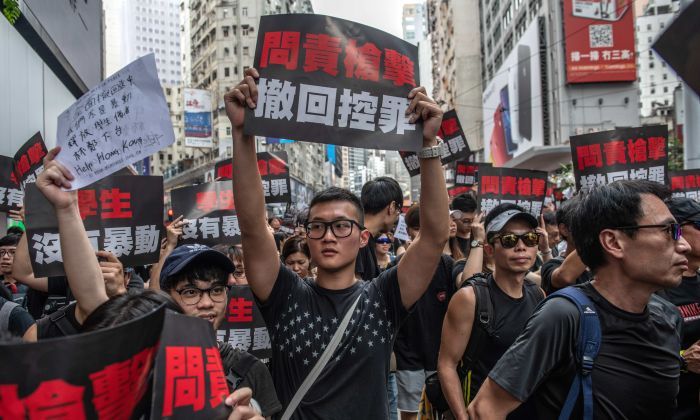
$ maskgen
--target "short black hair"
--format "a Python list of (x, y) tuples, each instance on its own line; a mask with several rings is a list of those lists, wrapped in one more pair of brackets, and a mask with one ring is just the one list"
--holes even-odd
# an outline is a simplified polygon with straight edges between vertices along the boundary
[(356, 209), (358, 217), (358, 222), (360, 225), (364, 225), (364, 213), (362, 203), (358, 197), (348, 190), (337, 187), (331, 187), (318, 193), (313, 197), (309, 205), (309, 212), (307, 216), (307, 222), (310, 215), (310, 212), (313, 207), (318, 204), (334, 201), (343, 201), (351, 203)]
[(302, 237), (298, 236), (292, 236), (285, 241), (282, 247), (281, 257), (283, 262), (291, 255), (298, 252), (304, 254), (307, 258), (311, 259), (310, 251), (306, 239)]
[(554, 226), (558, 225), (557, 220), (556, 213), (553, 211), (545, 211), (541, 214), (543, 215), (544, 223), (547, 225), (554, 225)]
[(562, 224), (566, 227), (570, 229), (571, 225), (572, 218), (579, 201), (581, 195), (576, 195), (571, 198), (562, 202), (558, 208), (556, 212), (556, 220), (557, 224)]
[[(576, 246), (579, 255), (584, 264), (594, 272), (606, 263), (606, 256), (599, 239), (600, 232), (605, 229), (610, 229), (622, 226), (635, 226), (643, 215), (643, 211), (641, 206), (642, 194), (651, 194), (662, 200), (669, 198), (671, 194), (667, 187), (657, 182), (642, 180), (622, 180), (594, 188), (587, 194), (581, 197), (574, 210), (570, 227)], [(634, 237), (636, 230), (623, 231), (630, 237)]]
[(477, 202), (474, 196), (470, 193), (464, 193), (455, 197), (452, 201), (451, 206), (453, 210), (459, 210), (465, 213), (471, 213), (476, 211), (477, 207)]
[(418, 204), (414, 204), (409, 208), (404, 217), (407, 227), (412, 229), (419, 230), (420, 228), (420, 209)]
[(96, 308), (85, 320), (81, 328), (81, 332), (86, 332), (98, 330), (121, 324), (143, 316), (152, 312), (164, 305), (167, 310), (171, 310), (178, 313), (182, 313), (181, 308), (173, 301), (171, 297), (164, 293), (151, 290), (144, 290), (143, 292), (134, 294), (125, 294), (114, 296)]
[[(513, 203), (501, 203), (493, 208), (485, 217), (484, 222), (484, 227), (487, 228), (490, 223), (499, 215), (509, 210), (517, 210), (521, 212), (525, 211), (523, 208)], [(487, 234), (487, 242), (491, 242), (493, 237), (499, 232), (492, 232)]]
[(179, 283), (184, 280), (190, 285), (195, 286), (195, 280), (211, 282), (215, 285), (227, 285), (228, 281), (229, 272), (219, 265), (207, 265), (199, 264), (195, 262), (176, 274), (168, 277), (164, 282), (161, 282), (161, 287), (164, 291), (168, 292), (174, 288)]
[(400, 209), (403, 203), (403, 193), (400, 186), (397, 181), (389, 177), (379, 177), (365, 183), (362, 188), (361, 193), (361, 203), (365, 213), (373, 215), (380, 212), (394, 201)]
[(8, 234), (0, 239), (0, 246), (17, 246), (20, 240), (21, 236), (22, 235), (12, 234)]

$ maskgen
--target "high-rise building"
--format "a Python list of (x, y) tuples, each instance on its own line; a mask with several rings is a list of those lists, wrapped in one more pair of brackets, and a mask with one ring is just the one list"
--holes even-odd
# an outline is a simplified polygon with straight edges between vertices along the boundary
[(404, 40), (413, 44), (417, 45), (420, 41), (424, 40), (427, 34), (426, 17), (426, 10), (425, 3), (416, 3), (412, 4), (405, 4), (403, 7), (402, 23), (403, 35)]

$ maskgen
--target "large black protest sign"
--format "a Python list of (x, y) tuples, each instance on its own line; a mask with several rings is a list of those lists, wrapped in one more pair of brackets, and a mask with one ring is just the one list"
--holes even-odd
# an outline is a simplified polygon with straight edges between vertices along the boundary
[(526, 211), (539, 218), (542, 209), (545, 197), (548, 173), (543, 171), (506, 168), (500, 168), (479, 164), (479, 188), (478, 192), (479, 200), (478, 204), (480, 210), (488, 214), (493, 208), (502, 203), (512, 203), (522, 207)]
[(257, 105), (255, 109), (247, 109), (244, 129), (247, 134), (367, 148), (394, 150), (419, 150), (422, 144), (422, 128), (420, 124), (409, 124), (405, 111), (409, 104), (408, 93), (416, 86), (419, 73), (417, 47), (400, 39), (373, 28), (345, 20), (319, 15), (302, 14), (262, 16), (260, 22), (254, 65), (260, 73)]
[(182, 214), (187, 221), (183, 227), (183, 232), (181, 239), (183, 243), (199, 243), (212, 246), (219, 244), (235, 244), (241, 241), (239, 224), (235, 209), (231, 182), (223, 181), (218, 181), (175, 189), (171, 191), (171, 202), (174, 214), (178, 216)]
[[(264, 152), (257, 153), (257, 162), (262, 181), (263, 188), (266, 203), (287, 203), (291, 202), (291, 186), (288, 165), (288, 157), (286, 151)], [(225, 160), (216, 163), (215, 168), (215, 179), (220, 180), (230, 180), (232, 177), (232, 160)]]
[(471, 186), (478, 183), (478, 177), (479, 165), (473, 162), (463, 161), (465, 162), (457, 162), (455, 169), (455, 186)]
[(12, 158), (4, 156), (0, 156), (0, 212), (6, 212), (10, 210), (16, 210), (23, 206), (23, 202), (24, 194), (17, 181), (17, 178), (14, 169), (14, 161)]
[[(444, 165), (451, 162), (468, 157), (470, 153), (470, 149), (455, 110), (451, 110), (444, 113), (440, 128), (438, 134), (448, 146), (443, 149), (440, 162)], [(408, 152), (404, 151), (400, 153), (404, 164), (409, 172), (410, 176), (414, 176), (420, 174), (420, 167), (417, 154), (414, 152)]]
[(48, 152), (40, 132), (37, 132), (22, 146), (14, 156), (15, 170), (15, 176), (20, 185), (23, 189), (27, 183), (32, 183), (36, 181), (36, 177), (43, 171), (43, 159)]
[(676, 197), (685, 197), (700, 201), (700, 169), (688, 169), (690, 170), (674, 171), (669, 172), (670, 184), (673, 196)]
[(641, 179), (659, 182), (663, 184), (667, 184), (668, 160), (668, 134), (667, 127), (662, 125), (631, 128), (618, 128), (614, 130), (587, 134), (571, 137), (570, 142), (575, 179), (577, 190), (586, 193), (595, 186), (607, 184), (621, 179)]
[(225, 398), (230, 395), (222, 362), (211, 324), (203, 319), (167, 312), (164, 323), (155, 366), (155, 378), (153, 388), (153, 401), (151, 419), (226, 419), (231, 410), (224, 404)]
[(139, 418), (148, 412), (145, 395), (149, 387), (152, 370), (163, 323), (164, 309), (162, 308), (140, 318), (103, 330), (33, 343), (0, 345), (0, 358), (6, 362), (0, 370), (0, 419), (122, 419)]
[[(94, 250), (104, 250), (113, 253), (126, 266), (133, 266), (149, 264), (158, 261), (160, 250), (160, 239), (163, 234), (163, 184), (161, 176), (110, 176), (78, 191), (78, 203), (81, 217)], [(28, 230), (29, 251), (34, 273), (37, 277), (64, 275), (57, 219), (52, 206), (35, 186), (30, 184), (26, 190), (26, 218)]]
[(259, 359), (265, 361), (271, 357), (271, 343), (264, 319), (256, 303), (252, 292), (249, 286), (232, 286), (229, 291), (227, 313), (225, 320), (217, 331), (217, 340), (230, 343), (232, 347), (247, 351)]

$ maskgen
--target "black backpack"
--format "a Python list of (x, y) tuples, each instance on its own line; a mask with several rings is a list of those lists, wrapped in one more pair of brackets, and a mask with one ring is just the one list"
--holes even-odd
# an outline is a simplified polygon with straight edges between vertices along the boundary
[[(75, 303), (73, 303), (62, 307), (50, 314), (41, 318), (36, 321), (37, 329), (37, 338), (38, 340), (78, 334), (79, 332), (66, 317), (66, 312), (70, 310), (74, 310)], [(55, 330), (50, 326), (54, 324), (60, 334), (50, 333)]]

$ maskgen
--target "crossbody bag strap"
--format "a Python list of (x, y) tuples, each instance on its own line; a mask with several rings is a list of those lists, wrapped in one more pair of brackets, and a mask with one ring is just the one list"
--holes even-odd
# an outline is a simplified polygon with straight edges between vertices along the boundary
[(360, 293), (352, 305), (346, 313), (338, 328), (319, 359), (302, 383), (290, 402), (280, 420), (289, 420), (303, 398), (314, 383), (322, 371), (328, 363), (343, 337), (354, 311), (363, 293)]

